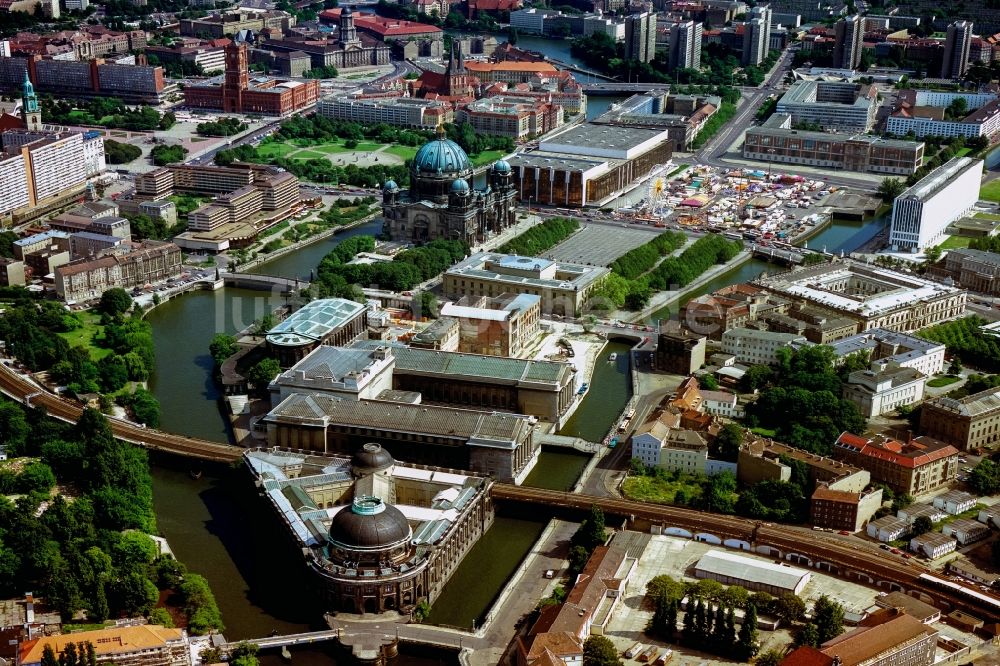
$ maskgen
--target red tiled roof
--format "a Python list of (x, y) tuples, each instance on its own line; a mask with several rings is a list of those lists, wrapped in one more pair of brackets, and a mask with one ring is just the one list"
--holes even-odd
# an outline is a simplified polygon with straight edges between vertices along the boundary
[(958, 455), (959, 451), (950, 445), (937, 446), (936, 439), (928, 442), (936, 448), (929, 449), (927, 438), (919, 438), (908, 443), (904, 443), (891, 439), (887, 439), (880, 441), (870, 441), (856, 435), (845, 432), (837, 439), (836, 446), (856, 449), (860, 454), (872, 458), (887, 461), (899, 466), (910, 469), (931, 463), (941, 459)]
[[(441, 33), (441, 29), (435, 26), (411, 21), (392, 19), (370, 14), (355, 14), (355, 26), (375, 32), (384, 37), (420, 34)], [(337, 8), (322, 11), (319, 18), (329, 20), (339, 20), (341, 9)]]

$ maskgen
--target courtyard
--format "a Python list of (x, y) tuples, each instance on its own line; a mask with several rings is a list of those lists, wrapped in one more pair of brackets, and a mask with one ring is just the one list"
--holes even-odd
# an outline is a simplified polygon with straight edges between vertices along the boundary
[(648, 242), (663, 231), (656, 229), (647, 229), (631, 227), (591, 224), (584, 224), (580, 230), (548, 251), (547, 257), (556, 261), (601, 266), (606, 266), (629, 251)]

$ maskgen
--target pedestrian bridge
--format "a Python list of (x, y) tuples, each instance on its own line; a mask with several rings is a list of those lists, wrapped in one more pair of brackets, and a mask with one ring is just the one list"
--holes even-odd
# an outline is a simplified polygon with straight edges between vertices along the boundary
[(281, 294), (293, 294), (309, 287), (311, 283), (297, 278), (289, 278), (277, 276), (225, 272), (219, 275), (226, 286), (255, 290), (272, 291), (279, 290)]
[(667, 92), (671, 89), (669, 84), (646, 83), (602, 82), (600, 83), (582, 83), (582, 89), (586, 94), (599, 96), (603, 95), (638, 94), (652, 91)]

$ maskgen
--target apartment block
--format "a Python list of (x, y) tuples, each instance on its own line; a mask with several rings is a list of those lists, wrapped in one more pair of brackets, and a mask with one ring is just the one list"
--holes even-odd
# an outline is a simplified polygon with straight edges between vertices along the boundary
[(878, 104), (878, 93), (874, 86), (849, 83), (817, 81), (798, 81), (792, 85), (779, 101), (776, 109), (777, 113), (790, 115), (793, 124), (805, 122), (818, 124), (826, 130), (854, 133), (866, 133), (874, 126)]
[(173, 190), (177, 192), (207, 194), (220, 194), (234, 191), (252, 184), (253, 180), (253, 171), (245, 167), (222, 167), (211, 165), (170, 165), (167, 169), (173, 177)]
[(966, 73), (970, 63), (969, 59), (971, 44), (973, 36), (973, 23), (963, 20), (958, 20), (949, 25), (946, 35), (945, 50), (942, 60), (941, 78), (948, 79), (959, 79)]
[(864, 19), (859, 15), (853, 15), (842, 19), (835, 24), (835, 41), (833, 55), (833, 67), (838, 69), (851, 70), (857, 68), (860, 63), (864, 33)]
[(164, 200), (172, 194), (174, 186), (174, 171), (165, 167), (161, 167), (152, 171), (136, 174), (134, 184), (136, 198), (144, 200)]
[(647, 11), (625, 16), (625, 57), (643, 62), (651, 62), (655, 56), (656, 45), (657, 17), (655, 12)]
[(882, 437), (865, 438), (851, 433), (842, 433), (834, 445), (833, 456), (837, 459), (868, 470), (873, 481), (886, 484), (899, 494), (919, 495), (945, 487), (954, 482), (957, 476), (959, 451), (955, 447), (928, 436), (916, 437), (905, 442), (890, 438)]
[(106, 251), (104, 255), (96, 258), (77, 261), (58, 267), (55, 271), (55, 287), (59, 298), (68, 304), (81, 303), (99, 298), (108, 288), (119, 287), (127, 290), (149, 284), (159, 284), (165, 280), (180, 277), (182, 256), (180, 248), (172, 243), (148, 240), (138, 244), (126, 243)]
[(705, 363), (706, 349), (707, 344), (705, 336), (696, 334), (681, 326), (676, 322), (668, 320), (661, 320), (659, 327), (655, 360), (656, 369), (660, 371), (687, 376), (699, 369)]
[(832, 490), (825, 486), (816, 487), (810, 499), (810, 519), (813, 525), (831, 529), (858, 532), (868, 523), (881, 506), (883, 499), (882, 488), (866, 492), (855, 492)]
[(317, 113), (325, 117), (346, 120), (366, 124), (374, 124), (383, 123), (395, 126), (417, 129), (432, 129), (443, 123), (453, 123), (454, 115), (450, 105), (441, 101), (406, 97), (392, 98), (361, 98), (328, 96), (321, 99), (317, 106)]
[(703, 27), (701, 23), (692, 20), (672, 25), (669, 30), (668, 67), (670, 71), (681, 69), (700, 69), (703, 32)]

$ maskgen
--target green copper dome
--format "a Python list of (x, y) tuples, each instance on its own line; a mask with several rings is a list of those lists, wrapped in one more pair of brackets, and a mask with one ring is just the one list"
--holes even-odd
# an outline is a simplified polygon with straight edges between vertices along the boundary
[(414, 166), (418, 172), (427, 173), (458, 173), (473, 169), (468, 156), (462, 148), (455, 142), (445, 138), (440, 137), (427, 143), (419, 149), (414, 159)]

